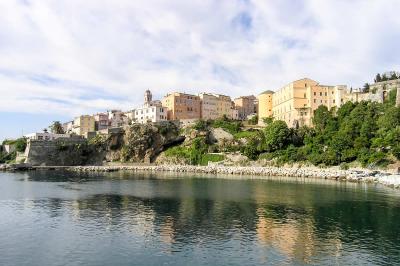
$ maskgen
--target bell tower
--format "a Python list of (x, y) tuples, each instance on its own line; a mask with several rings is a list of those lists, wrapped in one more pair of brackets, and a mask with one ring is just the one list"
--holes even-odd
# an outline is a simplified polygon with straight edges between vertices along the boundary
[(147, 106), (148, 105), (152, 102), (152, 94), (150, 90), (146, 90), (145, 93), (144, 98), (144, 102)]

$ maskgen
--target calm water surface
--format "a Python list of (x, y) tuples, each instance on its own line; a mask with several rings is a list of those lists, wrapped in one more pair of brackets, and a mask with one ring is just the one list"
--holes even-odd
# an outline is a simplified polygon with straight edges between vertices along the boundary
[(127, 173), (97, 174), (81, 174), (53, 171), (38, 171), (25, 173), (0, 173), (0, 265), (230, 265), (400, 265), (400, 195), (398, 191), (378, 186), (332, 182), (320, 180), (286, 179), (254, 180), (239, 180), (219, 179), (202, 176), (152, 175)]

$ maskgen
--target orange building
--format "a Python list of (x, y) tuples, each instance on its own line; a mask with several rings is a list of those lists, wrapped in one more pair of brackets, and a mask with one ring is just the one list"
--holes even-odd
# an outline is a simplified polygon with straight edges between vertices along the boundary
[(235, 107), (238, 111), (239, 119), (243, 120), (247, 120), (247, 116), (257, 113), (257, 111), (258, 101), (256, 97), (252, 95), (248, 96), (242, 96), (238, 98), (234, 99)]
[(162, 100), (162, 106), (168, 108), (167, 114), (168, 120), (174, 120), (195, 119), (201, 119), (201, 111), (200, 98), (199, 96), (183, 93), (175, 92), (165, 96)]
[(263, 118), (272, 118), (273, 114), (272, 109), (273, 105), (272, 100), (273, 102), (273, 96), (274, 92), (269, 90), (263, 92), (257, 96), (258, 100), (258, 109), (259, 123), (262, 124), (263, 124)]

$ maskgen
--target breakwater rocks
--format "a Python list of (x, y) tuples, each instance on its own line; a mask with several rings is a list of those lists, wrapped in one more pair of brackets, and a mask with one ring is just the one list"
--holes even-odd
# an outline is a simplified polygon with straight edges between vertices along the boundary
[(259, 176), (272, 176), (310, 178), (320, 178), (327, 179), (344, 180), (356, 182), (368, 182), (381, 183), (390, 186), (400, 187), (400, 176), (395, 175), (391, 175), (377, 171), (365, 170), (343, 170), (330, 168), (304, 167), (300, 168), (280, 167), (245, 167), (223, 166), (202, 166), (180, 165), (166, 165), (142, 166), (139, 165), (135, 166), (83, 166), (67, 167), (68, 170), (83, 172), (102, 172), (125, 171), (129, 171), (164, 172), (189, 173), (209, 174)]
[(32, 165), (24, 163), (20, 163), (22, 164), (1, 164), (0, 167), (0, 171), (20, 171), (33, 170), (34, 168), (33, 169)]

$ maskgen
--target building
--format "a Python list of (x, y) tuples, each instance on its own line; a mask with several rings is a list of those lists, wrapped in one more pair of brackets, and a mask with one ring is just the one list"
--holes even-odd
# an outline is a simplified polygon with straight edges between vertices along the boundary
[(125, 114), (125, 113), (120, 110), (109, 110), (108, 112), (107, 110), (108, 118), (108, 127), (114, 128), (117, 127), (123, 127), (124, 125), (128, 125), (128, 118)]
[(345, 85), (332, 86), (330, 85), (322, 85), (315, 81), (308, 78), (304, 78), (290, 83), (277, 91), (273, 94), (272, 105), (273, 118), (276, 119), (285, 121), (289, 127), (304, 126), (302, 125), (312, 126), (312, 120), (314, 112), (320, 105), (325, 105), (329, 110), (333, 108), (338, 108), (348, 101), (351, 101), (358, 97), (363, 98), (361, 95), (355, 95), (348, 91)]
[(109, 127), (109, 117), (108, 113), (98, 113), (94, 115), (95, 125), (95, 131), (98, 131), (106, 129)]
[(74, 133), (78, 135), (87, 137), (87, 134), (90, 132), (94, 132), (95, 130), (95, 120), (93, 116), (87, 115), (82, 115), (78, 117), (77, 116), (74, 120), (73, 127), (73, 133)]
[(64, 133), (69, 134), (73, 133), (73, 129), (74, 121), (69, 121), (62, 124), (62, 125)]
[(273, 106), (273, 96), (274, 92), (270, 90), (267, 90), (258, 95), (258, 109), (259, 123), (262, 124), (263, 124), (263, 118), (269, 118), (273, 116), (272, 108)]
[(369, 99), (369, 100), (374, 101), (381, 103), (382, 103), (386, 100), (388, 96), (390, 91), (396, 89), (400, 88), (400, 79), (393, 79), (395, 80), (390, 80), (378, 82), (375, 83), (370, 85), (369, 88), (368, 96), (365, 97)]
[(27, 139), (32, 140), (37, 140), (50, 141), (55, 139), (64, 138), (69, 138), (72, 136), (69, 134), (56, 134), (48, 132), (43, 132), (41, 133), (33, 133), (25, 135), (23, 136)]
[(230, 97), (225, 95), (205, 93), (200, 93), (199, 96), (201, 100), (200, 117), (205, 120), (210, 119), (214, 120), (225, 116), (231, 119), (232, 111), (231, 112), (232, 105), (232, 101)]
[(217, 110), (218, 102), (218, 98), (216, 95), (207, 93), (200, 93), (199, 96), (201, 100), (200, 117), (205, 120), (211, 119), (214, 120), (218, 118), (219, 118), (219, 114)]
[(183, 93), (175, 92), (165, 96), (162, 100), (162, 106), (168, 108), (167, 115), (167, 119), (170, 120), (195, 119), (201, 119), (201, 101), (199, 96)]
[(138, 123), (142, 123), (143, 124), (149, 122), (159, 122), (166, 121), (167, 119), (167, 108), (162, 106), (162, 103), (159, 101), (153, 101), (152, 99), (152, 95), (150, 91), (151, 90), (146, 90), (144, 98), (144, 105), (138, 108), (133, 111), (133, 120)]
[(233, 120), (239, 120), (239, 112), (235, 107), (231, 107), (231, 111), (230, 116), (229, 118)]
[(245, 120), (249, 115), (257, 113), (257, 106), (258, 102), (256, 97), (253, 95), (249, 95), (251, 96), (242, 96), (238, 98), (234, 99), (235, 107), (238, 111), (238, 115), (240, 120)]

